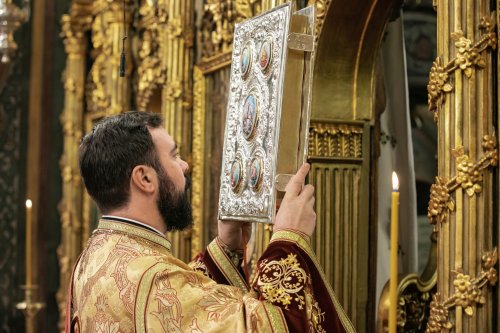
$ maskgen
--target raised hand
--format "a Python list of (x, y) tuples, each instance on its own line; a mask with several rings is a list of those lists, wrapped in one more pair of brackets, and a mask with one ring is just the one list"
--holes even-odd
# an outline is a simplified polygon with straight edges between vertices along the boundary
[(283, 229), (291, 229), (299, 231), (309, 236), (313, 234), (316, 222), (316, 214), (314, 210), (314, 204), (315, 200), (314, 193), (314, 188), (311, 184), (304, 185), (306, 177), (310, 169), (310, 164), (304, 164), (290, 180), (285, 189), (286, 193), (282, 201), (276, 217), (273, 229), (275, 231)]
[(251, 236), (252, 230), (252, 225), (250, 222), (224, 221), (218, 220), (218, 236), (221, 241), (231, 250), (241, 250), (243, 247), (243, 240), (248, 243)]

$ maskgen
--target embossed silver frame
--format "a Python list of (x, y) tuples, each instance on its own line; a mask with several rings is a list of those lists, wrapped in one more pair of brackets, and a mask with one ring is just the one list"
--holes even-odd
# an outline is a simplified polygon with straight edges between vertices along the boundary
[[(277, 197), (276, 177), (284, 174), (293, 174), (307, 158), (307, 148), (313, 63), (314, 27), (314, 7), (308, 7), (293, 14), (293, 3), (287, 3), (237, 25), (235, 29), (233, 46), (231, 75), (226, 120), (219, 201), (219, 220), (229, 220), (270, 223), (274, 222)], [(250, 164), (258, 150), (262, 163), (262, 175), (257, 188), (249, 186), (249, 171), (245, 172), (245, 179), (237, 192), (231, 188), (231, 166), (238, 154), (244, 170), (250, 170)], [(243, 120), (243, 107), (246, 97), (252, 93), (257, 99), (258, 111), (256, 125), (251, 140), (246, 139), (242, 132)], [(261, 71), (259, 56), (262, 44), (270, 40), (272, 52), (269, 56), (269, 64), (265, 71)], [(248, 44), (253, 46), (249, 48), (252, 52), (249, 72), (242, 75), (240, 66), (242, 51)], [(301, 42), (306, 39), (309, 44)]]

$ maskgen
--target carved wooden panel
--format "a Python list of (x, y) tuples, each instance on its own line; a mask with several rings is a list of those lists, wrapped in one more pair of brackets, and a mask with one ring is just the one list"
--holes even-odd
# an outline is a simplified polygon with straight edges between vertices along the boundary
[(370, 125), (361, 123), (344, 123), (311, 121), (309, 135), (309, 158), (312, 164), (309, 180), (315, 187), (317, 221), (316, 230), (313, 236), (313, 248), (322, 267), (345, 310), (359, 331), (364, 331), (368, 326), (365, 319), (370, 287), (368, 272), (370, 264), (369, 248), (370, 240), (370, 193), (369, 189), (370, 166)]

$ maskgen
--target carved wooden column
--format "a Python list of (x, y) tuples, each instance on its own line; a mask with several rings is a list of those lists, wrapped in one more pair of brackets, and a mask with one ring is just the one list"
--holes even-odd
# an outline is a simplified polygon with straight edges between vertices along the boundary
[(85, 14), (84, 8), (79, 8), (83, 11), (77, 16), (73, 15), (63, 15), (62, 20), (62, 34), (67, 57), (66, 66), (62, 77), (65, 91), (65, 104), (61, 117), (64, 139), (64, 150), (60, 162), (63, 185), (62, 193), (63, 197), (59, 206), (61, 217), (61, 244), (58, 249), (58, 253), (60, 269), (60, 288), (57, 294), (57, 299), (60, 315), (59, 329), (63, 329), (64, 325), (66, 292), (71, 273), (72, 266), (80, 252), (81, 247), (74, 244), (82, 244), (82, 223), (81, 219), (82, 207), (82, 187), (77, 158), (79, 142), (82, 136), (84, 83), (86, 68), (86, 54), (88, 42), (85, 32), (90, 28), (90, 17)]
[[(194, 36), (194, 0), (174, 0), (172, 1), (159, 1), (158, 6), (160, 14), (159, 54), (161, 60), (166, 62), (166, 81), (162, 91), (162, 113), (165, 118), (165, 125), (168, 132), (173, 137), (180, 149), (181, 156), (185, 157), (191, 150), (191, 133), (187, 129), (191, 128), (192, 91), (193, 48)], [(174, 255), (184, 260), (189, 260), (191, 256), (190, 231), (173, 233), (169, 235)], [(161, 13), (168, 14), (162, 17)]]
[(494, 203), (493, 188), (493, 167), (497, 165), (498, 159), (494, 111), (493, 97), (496, 93), (493, 89), (493, 74), (491, 49), (496, 47), (495, 18), (490, 8), (490, 1), (436, 0), (438, 32), (438, 56), (430, 72), (428, 88), (430, 111), (434, 111), (438, 129), (438, 176), (432, 188), (428, 215), (438, 234), (438, 291), (433, 300), (427, 332), (441, 332), (444, 328), (457, 332), (492, 332), (498, 330), (498, 321), (492, 312), (493, 298), (491, 286), (496, 283), (496, 264), (498, 253), (494, 247), (494, 231), (498, 226), (498, 217)]

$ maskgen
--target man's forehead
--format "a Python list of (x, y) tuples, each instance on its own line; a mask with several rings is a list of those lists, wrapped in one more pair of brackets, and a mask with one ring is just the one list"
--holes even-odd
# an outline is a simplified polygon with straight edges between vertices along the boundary
[(174, 140), (168, 133), (165, 128), (154, 128), (149, 130), (152, 136), (154, 142), (158, 145), (168, 149), (172, 149), (176, 147), (177, 146)]

